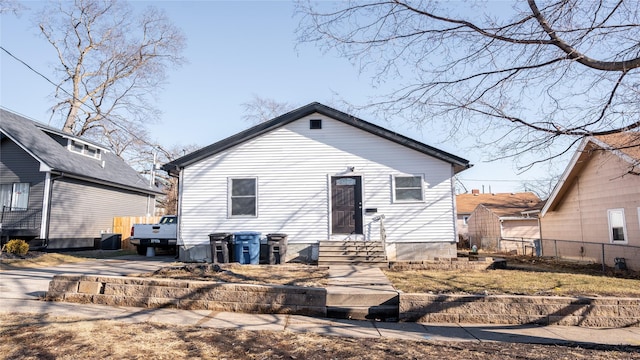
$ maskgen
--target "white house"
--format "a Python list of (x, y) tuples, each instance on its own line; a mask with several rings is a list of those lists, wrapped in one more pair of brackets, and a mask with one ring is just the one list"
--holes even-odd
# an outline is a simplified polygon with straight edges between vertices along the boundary
[(179, 179), (179, 234), (180, 256), (183, 261), (198, 261), (209, 257), (209, 234), (219, 232), (256, 231), (265, 235), (269, 233), (284, 233), (288, 235), (288, 260), (317, 261), (319, 242), (324, 241), (341, 241), (353, 239), (383, 243), (388, 260), (413, 260), (456, 256), (456, 218), (453, 176), (471, 166), (467, 160), (416, 141), (319, 103), (312, 103), (293, 111), (258, 125), (166, 164), (164, 169)]

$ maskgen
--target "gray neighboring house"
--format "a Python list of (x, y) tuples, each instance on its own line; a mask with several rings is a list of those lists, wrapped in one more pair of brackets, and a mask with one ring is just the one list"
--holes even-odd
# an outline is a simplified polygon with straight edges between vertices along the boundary
[(155, 213), (155, 196), (161, 194), (157, 186), (151, 186), (149, 182), (109, 149), (103, 146), (47, 126), (7, 110), (0, 108), (0, 204), (2, 208), (0, 233), (2, 242), (15, 238), (28, 240), (33, 247), (45, 247), (49, 249), (61, 249), (94, 247), (95, 242), (102, 234), (111, 232), (114, 216), (140, 216)]

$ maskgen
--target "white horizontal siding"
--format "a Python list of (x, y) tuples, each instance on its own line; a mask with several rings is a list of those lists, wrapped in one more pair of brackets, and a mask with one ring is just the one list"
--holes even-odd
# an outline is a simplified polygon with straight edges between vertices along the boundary
[[(428, 156), (343, 123), (320, 116), (309, 116), (189, 166), (183, 171), (181, 209), (181, 238), (185, 245), (194, 245), (208, 241), (208, 234), (214, 232), (257, 231), (264, 233), (283, 232), (289, 234), (289, 242), (310, 243), (328, 239), (330, 226), (329, 183), (331, 176), (344, 175), (349, 166), (355, 167), (355, 174), (363, 177), (363, 208), (378, 208), (378, 214), (384, 214), (388, 242), (454, 241), (455, 237), (450, 164)], [(228, 177), (258, 177), (258, 216), (254, 218), (227, 218), (227, 181)], [(423, 174), (425, 183), (425, 201), (417, 203), (392, 203), (391, 175), (402, 175)], [(309, 130), (309, 118), (323, 118), (322, 130)], [(365, 233), (370, 229), (371, 236), (377, 238), (379, 233), (378, 224), (368, 228), (367, 223), (373, 217), (365, 216)]]

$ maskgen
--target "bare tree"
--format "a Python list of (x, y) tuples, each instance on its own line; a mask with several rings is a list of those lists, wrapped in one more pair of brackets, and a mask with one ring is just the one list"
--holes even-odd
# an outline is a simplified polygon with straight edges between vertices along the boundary
[(164, 209), (165, 214), (177, 214), (178, 202), (178, 178), (170, 176), (164, 171), (158, 169), (160, 164), (164, 164), (174, 160), (186, 154), (195, 151), (201, 147), (195, 144), (181, 146), (175, 145), (167, 148), (157, 147), (149, 151), (145, 152), (146, 157), (154, 159), (153, 167), (148, 166), (144, 172), (149, 175), (153, 182), (162, 188), (164, 195), (156, 198), (156, 204), (158, 208)]
[(402, 85), (367, 105), (390, 117), (403, 117), (423, 125), (429, 121), (441, 121), (441, 126), (455, 136), (475, 136), (479, 145), (497, 141), (498, 158), (535, 153), (539, 162), (565, 153), (583, 137), (637, 130), (640, 126), (640, 17), (638, 1), (588, 1), (568, 0), (501, 2), (448, 2), (397, 0), (359, 1), (329, 3), (305, 1), (297, 3), (297, 10), (302, 16), (298, 32), (300, 43), (312, 42), (327, 51), (336, 50), (364, 70), (372, 71), (377, 83), (399, 78)]
[(18, 15), (26, 8), (17, 0), (0, 0), (0, 14), (8, 13), (12, 13), (17, 16)]
[(129, 3), (114, 0), (76, 0), (72, 2), (62, 1), (49, 4), (39, 16), (38, 25), (43, 35), (57, 52), (60, 78), (56, 92), (57, 103), (53, 108), (54, 113), (60, 113), (64, 119), (63, 131), (109, 142), (120, 157), (128, 150), (136, 149), (135, 154), (142, 147), (150, 145), (146, 135), (146, 126), (157, 121), (159, 113), (153, 104), (154, 96), (166, 78), (165, 71), (169, 66), (179, 66), (183, 61), (181, 53), (185, 46), (185, 39), (181, 31), (173, 25), (162, 11), (149, 7), (139, 15), (134, 14)]
[(297, 106), (284, 102), (279, 102), (273, 99), (260, 97), (254, 94), (251, 100), (242, 104), (244, 111), (243, 119), (248, 122), (254, 125), (270, 120), (295, 108)]
[(560, 179), (561, 175), (553, 175), (546, 178), (535, 180), (526, 181), (522, 185), (522, 190), (526, 192), (532, 192), (538, 196), (539, 198), (544, 200), (548, 198), (556, 185)]

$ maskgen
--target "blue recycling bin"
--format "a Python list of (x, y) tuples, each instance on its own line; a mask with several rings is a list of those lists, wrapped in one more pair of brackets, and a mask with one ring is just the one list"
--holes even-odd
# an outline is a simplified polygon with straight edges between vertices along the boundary
[(537, 239), (533, 240), (535, 251), (537, 257), (541, 257), (542, 256), (542, 252), (541, 241), (540, 239)]
[(259, 264), (260, 250), (260, 242), (261, 232), (246, 231), (234, 233), (234, 260), (242, 264)]

